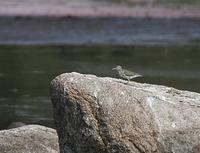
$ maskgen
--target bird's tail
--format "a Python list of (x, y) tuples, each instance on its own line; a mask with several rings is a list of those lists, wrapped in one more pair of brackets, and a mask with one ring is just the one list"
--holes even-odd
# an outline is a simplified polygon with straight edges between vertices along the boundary
[(143, 76), (139, 74), (135, 74), (132, 78), (131, 76), (131, 79), (139, 77), (143, 77)]

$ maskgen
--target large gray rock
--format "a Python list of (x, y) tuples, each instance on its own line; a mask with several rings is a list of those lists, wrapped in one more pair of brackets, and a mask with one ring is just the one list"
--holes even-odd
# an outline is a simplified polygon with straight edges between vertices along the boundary
[(133, 82), (126, 84), (126, 81), (110, 78), (102, 78), (91, 75), (86, 75), (75, 73), (66, 73), (55, 78), (51, 83), (51, 96), (54, 109), (54, 116), (58, 134), (61, 153), (147, 153), (200, 153), (200, 94), (187, 91), (183, 91), (168, 87), (156, 85), (145, 84)]
[(57, 153), (59, 152), (58, 139), (57, 135), (56, 130), (42, 126), (36, 125), (26, 125), (21, 127), (7, 130), (4, 130), (0, 131), (0, 153)]

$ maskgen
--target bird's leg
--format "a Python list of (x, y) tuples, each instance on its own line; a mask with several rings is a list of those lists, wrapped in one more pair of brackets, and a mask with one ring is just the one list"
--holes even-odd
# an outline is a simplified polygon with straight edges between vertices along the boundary
[(127, 81), (128, 79), (127, 84), (129, 84), (130, 80), (128, 76), (127, 79)]

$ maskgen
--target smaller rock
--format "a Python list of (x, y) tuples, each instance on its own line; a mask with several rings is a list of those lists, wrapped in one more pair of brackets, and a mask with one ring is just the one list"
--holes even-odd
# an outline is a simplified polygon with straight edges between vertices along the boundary
[(59, 151), (58, 139), (57, 134), (55, 130), (47, 127), (36, 125), (23, 125), (22, 127), (5, 130), (0, 131), (0, 153), (58, 153)]

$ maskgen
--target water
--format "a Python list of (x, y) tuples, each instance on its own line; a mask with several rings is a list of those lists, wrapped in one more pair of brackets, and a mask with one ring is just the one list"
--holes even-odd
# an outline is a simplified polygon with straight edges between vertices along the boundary
[(77, 72), (94, 74), (98, 76), (103, 76), (118, 77), (116, 73), (111, 70), (115, 65), (121, 65), (126, 68), (142, 74), (145, 78), (139, 78), (135, 81), (141, 82), (165, 85), (174, 87), (180, 89), (200, 92), (200, 46), (159, 46), (155, 47), (151, 46), (77, 46), (0, 46), (0, 129), (6, 128), (11, 122), (18, 121), (24, 122), (30, 124), (37, 124), (54, 127), (54, 124), (52, 114), (52, 108), (49, 96), (49, 85), (51, 80), (58, 75), (62, 73), (75, 71)]

